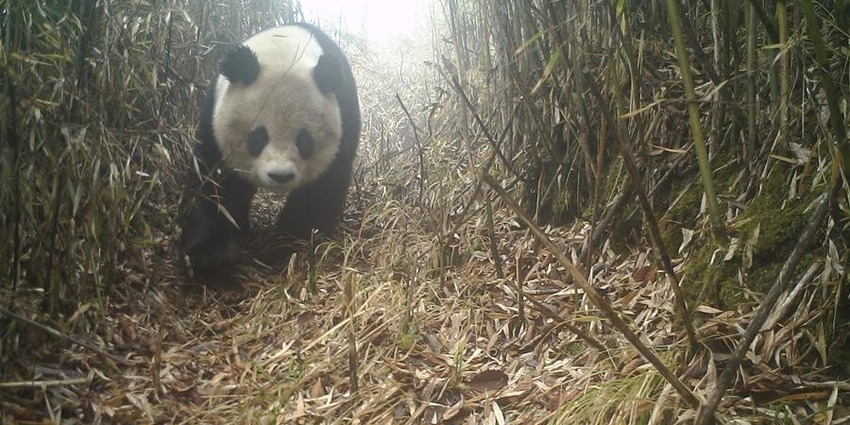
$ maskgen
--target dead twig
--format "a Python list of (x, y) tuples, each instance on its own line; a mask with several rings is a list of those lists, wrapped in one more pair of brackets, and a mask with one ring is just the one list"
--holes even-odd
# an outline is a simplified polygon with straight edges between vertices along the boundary
[(133, 363), (121, 357), (112, 354), (88, 342), (70, 335), (63, 333), (50, 327), (29, 319), (0, 306), (0, 312), (8, 316), (27, 324), (35, 327), (51, 335), (71, 342), (86, 348), (102, 356), (112, 360), (124, 366), (131, 366)]
[(640, 174), (632, 151), (625, 142), (619, 129), (614, 129), (616, 144), (630, 177), (642, 211), (654, 246), (657, 258), (665, 272), (669, 284), (674, 294), (674, 304), (682, 319), (688, 338), (692, 354), (696, 352), (698, 345), (698, 341), (692, 318), (683, 293), (679, 285), (679, 279), (675, 271), (663, 240), (656, 216), (645, 192), (646, 187)]
[(513, 280), (509, 280), (509, 283), (522, 299), (527, 300), (533, 304), (539, 312), (548, 318), (553, 320), (561, 324), (571, 332), (598, 350), (603, 351), (607, 350), (604, 345), (597, 341), (594, 337), (568, 322), (566, 319), (557, 314), (533, 297), (528, 296), (527, 294), (519, 283)]
[(419, 184), (419, 194), (418, 199), (420, 206), (424, 202), (422, 202), (425, 191), (425, 184), (428, 179), (428, 174), (425, 166), (424, 151), (422, 142), (419, 135), (418, 128), (407, 107), (397, 92), (396, 92), (395, 97), (406, 116), (414, 134), (414, 144), (417, 154), (419, 173), (418, 186)]
[(780, 295), (785, 289), (793, 276), (797, 266), (802, 258), (815, 234), (821, 229), (820, 225), (827, 214), (830, 196), (826, 193), (817, 198), (815, 209), (792, 252), (779, 273), (779, 277), (762, 301), (752, 320), (747, 327), (742, 336), (733, 355), (718, 378), (714, 388), (701, 409), (697, 424), (702, 425), (711, 425), (714, 421), (714, 413), (725, 392), (737, 377), (737, 371), (740, 364), (753, 341), (772, 310)]
[(70, 386), (90, 383), (94, 376), (93, 372), (89, 372), (89, 374), (85, 377), (60, 380), (38, 380), (14, 382), (4, 382), (0, 383), (0, 389), (39, 388), (43, 388), (57, 386)]
[(608, 301), (599, 294), (587, 281), (583, 273), (578, 270), (573, 264), (551, 241), (543, 231), (525, 212), (501, 187), (489, 174), (482, 173), (478, 176), (495, 191), (499, 194), (506, 203), (530, 229), (534, 235), (550, 252), (569, 273), (577, 285), (581, 288), (594, 304), (612, 324), (674, 388), (687, 403), (693, 406), (699, 405), (698, 399), (673, 373), (655, 354), (652, 350), (648, 348), (632, 330), (619, 316)]

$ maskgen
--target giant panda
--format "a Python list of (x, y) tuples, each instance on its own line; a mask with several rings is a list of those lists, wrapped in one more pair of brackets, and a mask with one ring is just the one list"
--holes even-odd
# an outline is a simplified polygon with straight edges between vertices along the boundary
[(180, 243), (193, 273), (213, 275), (237, 263), (243, 239), (248, 235), (251, 200), (259, 188), (287, 194), (286, 201), (275, 226), (275, 232), (284, 242), (308, 239), (314, 230), (327, 234), (333, 231), (342, 215), (360, 134), (360, 108), (355, 81), (348, 61), (339, 47), (321, 30), (309, 24), (294, 24), (268, 29), (253, 36), (227, 54), (220, 63), (220, 72), (206, 100), (197, 129), (196, 164), (190, 178), (187, 198), (193, 200), (184, 219)]

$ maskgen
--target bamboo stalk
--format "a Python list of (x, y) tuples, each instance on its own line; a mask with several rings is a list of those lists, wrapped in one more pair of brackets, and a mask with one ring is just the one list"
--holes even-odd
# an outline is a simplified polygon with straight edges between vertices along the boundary
[(779, 118), (780, 123), (779, 128), (779, 134), (780, 152), (787, 152), (789, 148), (788, 141), (788, 125), (790, 88), (788, 38), (788, 20), (786, 4), (785, 0), (778, 0), (776, 4), (776, 17), (778, 30), (779, 56), (779, 71), (780, 93)]
[[(640, 207), (654, 247), (657, 260), (664, 272), (670, 287), (674, 294), (674, 307), (683, 321), (692, 355), (697, 352), (698, 346), (698, 339), (693, 324), (693, 319), (679, 284), (679, 278), (675, 272), (665, 244), (663, 240), (656, 215), (647, 195), (647, 187), (640, 173), (632, 150), (625, 141), (623, 135), (624, 131), (623, 126), (625, 121), (621, 119), (616, 120), (604, 112), (602, 118), (603, 123), (611, 119), (615, 123), (612, 130), (616, 146), (625, 165), (628, 174), (637, 195)], [(614, 89), (615, 105), (618, 116), (625, 116), (624, 109), (625, 100), (620, 89)], [(614, 87), (618, 88), (622, 86), (619, 75), (613, 71)]]
[(656, 216), (646, 194), (646, 187), (638, 171), (633, 154), (623, 139), (621, 132), (615, 130), (615, 139), (635, 189), (641, 209), (644, 214), (646, 224), (650, 234), (650, 238), (655, 248), (656, 255), (667, 278), (670, 287), (674, 294), (674, 305), (683, 322), (686, 331), (692, 354), (698, 349), (698, 339), (693, 324), (693, 318), (685, 300), (684, 294), (681, 290), (678, 277), (674, 270), (673, 265), (663, 241)]
[(746, 8), (747, 42), (746, 85), (747, 91), (746, 95), (747, 113), (747, 127), (746, 144), (743, 154), (744, 162), (748, 163), (752, 160), (756, 150), (757, 136), (757, 123), (758, 107), (756, 93), (756, 78), (758, 54), (756, 46), (757, 40), (756, 14), (755, 9), (752, 3), (748, 3)]
[(818, 19), (811, 0), (800, 0), (806, 17), (808, 34), (815, 48), (815, 58), (818, 65), (816, 70), (822, 85), (824, 94), (826, 98), (830, 114), (829, 118), (836, 145), (835, 169), (833, 171), (830, 182), (831, 189), (839, 184), (841, 174), (846, 182), (850, 173), (850, 143), (848, 143), (844, 116), (841, 111), (839, 98), (833, 79), (827, 70), (828, 64), (826, 49), (823, 40)]
[[(727, 23), (728, 16), (724, 16), (722, 3), (726, 0), (711, 0), (711, 11), (712, 33), (714, 48), (714, 66), (716, 71), (726, 77), (725, 69), (726, 57), (726, 49), (723, 41), (724, 27), (724, 23)], [(712, 107), (711, 126), (711, 137), (709, 141), (712, 152), (716, 152), (717, 148), (721, 144), (725, 128), (726, 101), (725, 100), (727, 89), (726, 85), (721, 83), (716, 89), (717, 101), (713, 103)], [(715, 83), (720, 82), (720, 75)]]
[(677, 0), (666, 0), (669, 22), (672, 30), (686, 98), (691, 132), (696, 152), (705, 195), (708, 207), (713, 234), (717, 237), (725, 238), (725, 230), (722, 216), (721, 216), (714, 187), (713, 174), (710, 166), (706, 147), (700, 121), (700, 115), (697, 103), (687, 50), (684, 41), (680, 19), (680, 12)]

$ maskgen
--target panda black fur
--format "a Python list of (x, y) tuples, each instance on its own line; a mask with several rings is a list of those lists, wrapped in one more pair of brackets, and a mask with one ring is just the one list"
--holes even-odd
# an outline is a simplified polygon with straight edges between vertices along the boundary
[(181, 244), (195, 273), (216, 271), (233, 264), (238, 258), (241, 238), (248, 232), (250, 203), (257, 189), (261, 187), (288, 194), (286, 204), (279, 216), (275, 229), (282, 240), (291, 241), (308, 238), (314, 229), (327, 234), (334, 229), (342, 214), (360, 134), (360, 109), (355, 83), (349, 63), (340, 49), (328, 36), (315, 27), (307, 24), (295, 24), (269, 29), (251, 37), (221, 60), (220, 73), (203, 109), (197, 133), (198, 145), (196, 151), (198, 170), (189, 189), (195, 200), (184, 222)]

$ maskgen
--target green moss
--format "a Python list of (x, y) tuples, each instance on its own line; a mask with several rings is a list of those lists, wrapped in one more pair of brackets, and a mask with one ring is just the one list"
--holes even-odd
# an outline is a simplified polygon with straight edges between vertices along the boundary
[[(749, 290), (764, 293), (774, 284), (784, 263), (797, 241), (808, 219), (807, 207), (810, 200), (787, 200), (787, 187), (791, 169), (780, 165), (763, 184), (761, 194), (753, 200), (730, 229), (739, 238), (739, 248), (727, 261), (722, 261), (729, 248), (715, 243), (707, 243), (693, 254), (685, 270), (682, 286), (690, 302), (695, 302), (702, 292), (702, 303), (708, 300), (721, 308), (742, 302), (744, 293), (741, 283)], [(814, 251), (807, 254), (803, 262), (813, 262), (819, 254)], [(750, 251), (752, 256), (751, 263), (744, 261), (743, 253)], [(683, 206), (690, 202), (690, 192), (680, 202)], [(679, 217), (674, 209), (669, 216)]]
[(703, 190), (702, 185), (690, 182), (682, 185), (677, 189), (673, 189), (677, 195), (686, 185), (690, 185), (677, 203), (666, 212), (665, 217), (668, 221), (679, 223), (692, 223), (698, 217), (699, 213)]
[[(764, 184), (762, 192), (747, 208), (738, 220), (740, 231), (739, 235), (746, 245), (752, 247), (752, 266), (748, 271), (748, 286), (757, 291), (766, 292), (777, 278), (782, 266), (796, 243), (806, 224), (809, 215), (806, 210), (809, 200), (789, 200), (786, 195), (790, 169), (777, 169)], [(807, 261), (814, 261), (813, 252), (806, 255), (811, 258)]]
[[(717, 243), (711, 242), (703, 245), (700, 249), (693, 253), (684, 270), (682, 284), (682, 289), (690, 305), (694, 305), (698, 302), (703, 303), (707, 301), (719, 307), (738, 302), (742, 293), (741, 288), (737, 285), (736, 274), (739, 263), (722, 261), (722, 252), (726, 250)], [(701, 293), (703, 298), (699, 299)]]
[(784, 173), (775, 173), (773, 177), (766, 182), (763, 193), (752, 202), (740, 217), (739, 222), (744, 224), (741, 228), (745, 237), (749, 240), (755, 236), (755, 230), (759, 228), (758, 238), (753, 241), (756, 256), (762, 256), (770, 254), (781, 248), (789, 242), (796, 239), (806, 222), (807, 218), (805, 214), (806, 203), (790, 201), (786, 199), (784, 187), (786, 179)]
[(417, 331), (410, 333), (402, 333), (398, 341), (398, 347), (401, 352), (405, 352), (409, 350), (413, 345), (421, 339)]
[[(671, 255), (682, 244), (683, 240), (682, 228), (684, 223), (689, 223), (686, 227), (691, 228), (696, 226), (695, 222), (698, 217), (702, 195), (702, 186), (695, 184), (691, 184), (685, 191), (677, 203), (665, 213), (661, 218), (661, 235), (664, 243)], [(681, 187), (673, 192), (677, 194), (684, 189), (685, 184)]]
[[(609, 200), (614, 198), (615, 194), (619, 192), (622, 188), (623, 183), (621, 173), (623, 165), (621, 157), (618, 155), (612, 159), (610, 164), (604, 172), (603, 188), (600, 195), (603, 200)], [(592, 217), (594, 207), (593, 202), (588, 202), (581, 213), (583, 217)], [(602, 202), (602, 210), (600, 214), (604, 212), (606, 201)]]

